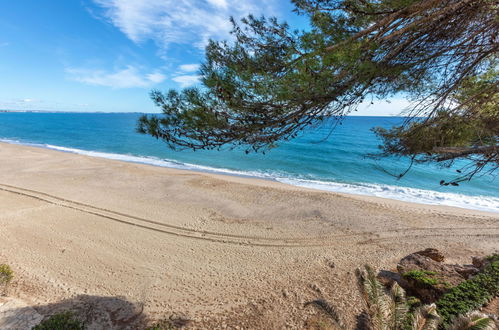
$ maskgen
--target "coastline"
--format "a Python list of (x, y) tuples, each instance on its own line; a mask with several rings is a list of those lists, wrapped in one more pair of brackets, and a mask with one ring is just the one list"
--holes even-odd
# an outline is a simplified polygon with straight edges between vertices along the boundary
[[(4, 139), (0, 139), (0, 144), (4, 143), (45, 149), (87, 156), (158, 167), (196, 172), (216, 175), (229, 176), (281, 183), (288, 186), (293, 186), (317, 191), (330, 192), (357, 198), (361, 196), (378, 198), (405, 202), (442, 207), (455, 207), (463, 209), (482, 211), (488, 213), (499, 213), (499, 198), (488, 196), (474, 196), (450, 193), (443, 193), (432, 190), (424, 190), (401, 186), (392, 186), (384, 185), (339, 183), (322, 181), (297, 179), (282, 177), (275, 177), (253, 172), (247, 172), (222, 168), (217, 168), (149, 157), (134, 156), (126, 154), (119, 154), (84, 150), (52, 145), (47, 144), (25, 143), (19, 141)], [(400, 190), (404, 191), (408, 195), (401, 195)]]
[(142, 304), (144, 313), (154, 318), (164, 317), (166, 313), (179, 313), (193, 319), (200, 328), (215, 320), (243, 320), (263, 313), (254, 328), (278, 328), (301, 319), (301, 313), (311, 312), (303, 303), (318, 298), (328, 299), (344, 315), (346, 325), (353, 325), (360, 306), (354, 270), (367, 263), (378, 269), (389, 269), (404, 255), (429, 247), (437, 248), (451, 257), (450, 262), (467, 262), (470, 255), (484, 255), (496, 252), (499, 235), (499, 215), (492, 213), (451, 207), (417, 204), (380, 198), (319, 191), (265, 180), (158, 167), (11, 144), (0, 143), (0, 205), (3, 212), (0, 216), (0, 263), (10, 263), (17, 275), (11, 294), (39, 307), (80, 295), (107, 297), (121, 296), (128, 301)]

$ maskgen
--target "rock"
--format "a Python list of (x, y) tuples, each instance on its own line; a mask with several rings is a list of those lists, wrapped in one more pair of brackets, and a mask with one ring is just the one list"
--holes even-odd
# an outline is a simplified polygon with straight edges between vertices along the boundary
[(143, 311), (143, 305), (139, 303), (133, 303), (128, 301), (123, 297), (107, 297), (84, 295), (77, 295), (75, 297), (55, 303), (41, 306), (37, 306), (37, 311), (41, 314), (47, 316), (56, 314), (67, 311), (73, 312), (76, 318), (86, 324), (86, 329), (92, 330), (97, 329), (115, 330), (122, 329), (136, 329), (131, 325), (140, 324), (143, 320), (144, 316)]
[(485, 262), (485, 258), (477, 257), (473, 256), (472, 258), (472, 262), (473, 266), (474, 266), (479, 269), (483, 269), (481, 268), (483, 267)]
[(426, 249), (421, 251), (415, 252), (415, 253), (429, 258), (437, 262), (443, 262), (445, 259), (444, 255), (439, 251), (436, 249), (432, 248), (428, 248)]
[(400, 284), (401, 281), (405, 281), (399, 273), (391, 271), (383, 270), (381, 270), (378, 274), (377, 279), (386, 287), (391, 287), (394, 282), (396, 282)]
[(480, 270), (474, 266), (472, 265), (453, 265), (454, 269), (461, 275), (466, 279), (468, 279), (474, 276), (479, 273)]
[(409, 294), (418, 297), (424, 303), (433, 303), (452, 287), (456, 286), (462, 282), (473, 273), (479, 270), (472, 266), (451, 265), (442, 263), (423, 255), (418, 252), (409, 255), (403, 258), (397, 266), (397, 270), (401, 276), (405, 281), (398, 282)]
[(43, 318), (36, 310), (31, 307), (25, 302), (19, 299), (4, 297), (6, 298), (0, 298), (0, 329), (6, 329), (29, 330), (41, 322)]
[(472, 257), (472, 262), (473, 266), (479, 270), (479, 271), (483, 271), (485, 267), (491, 263), (491, 259), (484, 257)]
[(285, 289), (283, 289), (282, 292), (283, 297), (287, 298), (289, 295), (288, 291)]

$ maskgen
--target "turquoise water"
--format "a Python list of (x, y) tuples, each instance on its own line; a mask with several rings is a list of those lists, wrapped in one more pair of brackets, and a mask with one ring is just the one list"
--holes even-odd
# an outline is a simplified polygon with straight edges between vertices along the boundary
[(388, 174), (384, 170), (397, 174), (402, 172), (408, 165), (408, 159), (384, 159), (376, 161), (364, 156), (377, 152), (379, 142), (370, 129), (375, 126), (388, 127), (400, 122), (402, 118), (388, 117), (349, 117), (325, 140), (330, 131), (328, 127), (311, 129), (295, 140), (285, 143), (265, 154), (246, 154), (241, 150), (205, 151), (172, 151), (159, 141), (135, 132), (136, 121), (140, 114), (68, 113), (0, 113), (0, 139), (7, 142), (26, 144), (100, 157), (110, 158), (162, 166), (260, 177), (296, 185), (325, 190), (377, 196), (422, 203), (448, 205), (499, 212), (499, 191), (497, 183), (492, 176), (484, 176), (462, 184), (458, 187), (439, 186), (440, 179), (448, 180), (456, 176), (455, 167), (450, 170), (433, 165), (416, 165), (401, 181)]

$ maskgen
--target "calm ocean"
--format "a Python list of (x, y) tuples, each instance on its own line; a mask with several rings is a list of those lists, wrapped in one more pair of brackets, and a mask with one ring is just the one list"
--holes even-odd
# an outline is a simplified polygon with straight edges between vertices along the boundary
[(440, 179), (448, 180), (456, 176), (455, 167), (451, 169), (441, 168), (435, 165), (417, 165), (402, 179), (398, 180), (384, 171), (400, 173), (408, 166), (408, 159), (384, 159), (377, 161), (364, 157), (370, 153), (376, 153), (379, 141), (369, 129), (375, 126), (390, 126), (403, 120), (395, 117), (349, 117), (325, 140), (329, 133), (327, 127), (307, 131), (299, 138), (282, 144), (277, 148), (265, 154), (246, 154), (241, 150), (205, 151), (172, 151), (159, 141), (135, 132), (136, 121), (140, 114), (68, 113), (0, 113), (0, 141), (39, 146), (63, 151), (161, 166), (266, 178), (290, 184), (324, 190), (376, 196), (421, 203), (445, 205), (499, 212), (499, 187), (493, 177), (485, 176), (463, 183), (458, 187), (439, 186)]

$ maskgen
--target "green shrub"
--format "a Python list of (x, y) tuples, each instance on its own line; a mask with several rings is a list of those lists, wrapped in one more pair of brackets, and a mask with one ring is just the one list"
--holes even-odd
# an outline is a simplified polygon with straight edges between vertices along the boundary
[(465, 315), (461, 315), (455, 318), (452, 323), (450, 327), (451, 330), (461, 330), (465, 329), (468, 330), (492, 330), (496, 329), (497, 330), (494, 319), (490, 316), (477, 311), (473, 311)]
[(423, 270), (413, 270), (403, 274), (403, 277), (414, 280), (415, 281), (422, 284), (432, 286), (432, 285), (436, 285), (438, 284), (438, 280), (434, 278), (430, 277), (433, 275), (436, 275), (436, 272), (429, 271)]
[(14, 276), (13, 277), (13, 272), (9, 265), (4, 264), (0, 264), (0, 285), (8, 285), (12, 280)]
[(374, 330), (399, 330), (404, 329), (411, 330), (422, 329), (433, 330), (437, 329), (440, 317), (436, 311), (436, 304), (426, 305), (421, 305), (419, 300), (411, 297), (407, 297), (403, 288), (399, 286), (395, 281), (389, 289), (384, 286), (378, 279), (375, 272), (370, 267), (366, 265), (364, 270), (357, 271), (363, 296), (367, 305), (367, 314), (369, 318), (370, 328)]
[(451, 289), (440, 298), (437, 302), (438, 312), (442, 316), (444, 327), (450, 324), (453, 318), (461, 314), (465, 314), (469, 312), (480, 308), (499, 293), (499, 253), (487, 258), (489, 263), (481, 273)]
[(56, 314), (43, 321), (38, 325), (32, 328), (32, 330), (84, 330), (84, 326), (82, 322), (81, 322), (75, 318), (72, 312), (67, 311), (62, 313)]
[[(368, 318), (367, 324), (363, 324), (361, 328), (377, 330), (435, 330), (439, 329), (452, 330), (491, 330), (496, 328), (493, 317), (474, 310), (480, 307), (499, 292), (499, 255), (495, 255), (486, 259), (489, 263), (485, 268), (482, 273), (454, 288), (449, 293), (444, 295), (436, 304), (422, 305), (420, 300), (414, 297), (407, 297), (404, 290), (395, 281), (390, 288), (384, 286), (377, 276), (373, 269), (366, 265), (364, 270), (358, 270), (357, 274), (359, 278), (362, 295), (367, 305), (366, 314)], [(332, 320), (340, 320), (333, 307), (322, 300), (318, 300), (307, 304), (313, 304), (327, 312)], [(410, 271), (402, 276), (421, 280), (422, 283), (430, 276), (438, 274), (434, 272), (424, 271)], [(151, 328), (151, 330), (165, 330), (162, 328)], [(341, 325), (337, 323), (338, 328), (342, 329)], [(460, 305), (461, 300), (465, 307)], [(472, 303), (470, 297), (476, 302)]]

